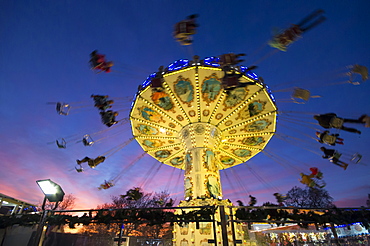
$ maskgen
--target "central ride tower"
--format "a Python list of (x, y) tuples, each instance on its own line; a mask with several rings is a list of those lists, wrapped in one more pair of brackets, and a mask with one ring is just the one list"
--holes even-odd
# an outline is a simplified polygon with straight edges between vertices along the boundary
[[(185, 170), (184, 181), (184, 200), (180, 202), (180, 206), (233, 205), (227, 200), (222, 200), (222, 188), (220, 180), (220, 170), (232, 167), (245, 162), (263, 150), (275, 132), (276, 126), (277, 109), (272, 94), (261, 78), (244, 66), (230, 66), (228, 73), (238, 75), (238, 82), (230, 86), (225, 79), (227, 75), (221, 68), (217, 57), (210, 57), (200, 60), (196, 56), (192, 61), (179, 59), (165, 68), (161, 67), (159, 72), (151, 74), (139, 88), (132, 105), (130, 116), (133, 135), (145, 152), (161, 162), (176, 168)], [(213, 229), (209, 228), (202, 233), (194, 228), (188, 228), (192, 233), (185, 233), (185, 228), (176, 228), (174, 232), (176, 245), (203, 245)]]

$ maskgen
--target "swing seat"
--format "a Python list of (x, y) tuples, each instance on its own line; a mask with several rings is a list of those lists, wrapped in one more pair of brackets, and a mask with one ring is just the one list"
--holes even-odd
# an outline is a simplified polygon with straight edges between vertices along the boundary
[(280, 45), (284, 46), (285, 47), (289, 46), (292, 42), (293, 44), (294, 39), (293, 41), (290, 36), (289, 37), (286, 33), (282, 33), (282, 34), (276, 36), (276, 38)]
[(174, 35), (176, 39), (183, 39), (190, 35), (192, 35), (196, 33), (195, 26), (192, 24), (186, 21), (184, 21), (176, 24), (175, 31), (175, 35)]
[(92, 70), (97, 74), (98, 74), (102, 72), (110, 72), (110, 68), (114, 65), (113, 64), (112, 62), (103, 62), (92, 68)]
[(103, 72), (103, 70), (102, 70), (100, 65), (90, 68), (97, 74), (99, 74)]
[(312, 181), (306, 185), (309, 186), (307, 187), (313, 188), (317, 185), (314, 181)]
[(241, 53), (240, 54), (228, 53), (229, 54), (224, 54), (220, 56), (219, 60), (219, 64), (222, 65), (237, 65), (235, 64), (245, 61), (239, 58), (242, 56), (245, 56), (245, 54)]
[(92, 66), (91, 69), (97, 74), (104, 72), (108, 73), (109, 72), (111, 71), (111, 67), (114, 65), (112, 61), (104, 62), (106, 61), (102, 62), (95, 66)]
[[(309, 100), (310, 96), (310, 91), (305, 89), (299, 88), (295, 88), (293, 93), (292, 95), (292, 99), (295, 103), (302, 104), (303, 104)], [(297, 99), (301, 99), (302, 100), (297, 100)]]
[(222, 55), (220, 58), (220, 63), (223, 64), (232, 64), (235, 59), (235, 55), (233, 58), (231, 55), (232, 54), (224, 54), (226, 55)]
[(336, 151), (335, 153), (334, 151), (334, 155), (330, 158), (329, 157), (330, 161), (332, 159), (339, 159), (342, 155), (342, 154)]
[(64, 148), (65, 150), (66, 146), (66, 142), (64, 138), (60, 139), (55, 141), (57, 142), (56, 143), (58, 147), (59, 148)]
[(315, 178), (313, 182), (314, 182), (315, 186), (312, 188), (324, 188), (326, 185), (325, 181), (320, 178), (321, 179)]
[(185, 46), (186, 45), (191, 45), (192, 43), (192, 41), (189, 37), (188, 39), (182, 40), (177, 40), (181, 43), (180, 44)]
[(90, 135), (86, 134), (86, 136), (85, 134), (82, 141), (84, 145), (85, 146), (91, 146), (95, 143), (94, 142)]
[[(346, 73), (349, 75), (349, 83), (356, 85), (358, 85), (362, 82), (366, 81), (368, 78), (368, 71), (367, 67), (356, 64), (356, 65), (353, 66), (350, 72)], [(357, 81), (354, 80), (361, 80), (361, 82)]]
[(76, 171), (80, 173), (81, 172), (83, 172), (83, 169), (81, 165), (79, 164), (75, 166)]
[(99, 188), (100, 189), (108, 189), (114, 186), (114, 184), (110, 181), (105, 181), (103, 185), (102, 183)]
[(356, 163), (356, 164), (360, 162), (362, 158), (362, 155), (358, 153), (356, 153), (352, 156), (351, 161)]
[(320, 181), (323, 177), (323, 173), (319, 171), (316, 175), (315, 178), (320, 179)]
[(287, 51), (287, 47), (279, 42), (278, 38), (276, 37), (273, 38), (273, 39), (268, 42), (268, 43), (271, 47), (276, 48), (282, 51)]
[(343, 118), (333, 117), (330, 122), (331, 123), (329, 123), (332, 128), (339, 128), (339, 129), (343, 126), (344, 120)]
[(59, 115), (65, 115), (65, 116), (69, 114), (70, 109), (70, 105), (65, 103), (58, 102), (56, 105), (56, 110)]
[(326, 185), (327, 184), (323, 181), (318, 183), (315, 185), (319, 188), (324, 188)]

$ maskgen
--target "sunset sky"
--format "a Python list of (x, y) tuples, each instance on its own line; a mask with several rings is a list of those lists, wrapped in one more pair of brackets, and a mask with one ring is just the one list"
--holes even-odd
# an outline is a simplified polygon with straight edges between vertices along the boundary
[[(370, 81), (357, 85), (347, 84), (349, 65), (358, 64), (370, 67), (370, 4), (369, 0), (311, 1), (217, 1), (170, 1), (166, 0), (108, 1), (32, 1), (20, 0), (0, 2), (0, 193), (36, 204), (44, 199), (35, 181), (41, 179), (50, 179), (61, 185), (66, 194), (72, 194), (77, 198), (75, 209), (89, 209), (111, 201), (111, 196), (123, 194), (132, 187), (140, 186), (147, 192), (158, 192), (166, 190), (179, 202), (183, 197), (183, 172), (161, 164), (148, 155), (133, 163), (144, 151), (135, 140), (115, 153), (114, 148), (128, 141), (132, 136), (129, 124), (124, 124), (110, 129), (101, 123), (98, 110), (93, 107), (92, 94), (108, 95), (115, 100), (114, 109), (119, 111), (118, 120), (129, 117), (130, 100), (140, 84), (161, 65), (166, 66), (178, 59), (191, 59), (194, 54), (203, 58), (232, 52), (247, 54), (243, 66), (257, 65), (256, 73), (263, 78), (274, 94), (279, 112), (276, 134), (267, 146), (264, 153), (260, 153), (249, 162), (221, 172), (224, 199), (241, 200), (247, 204), (249, 194), (256, 197), (259, 205), (266, 201), (275, 202), (273, 192), (285, 193), (294, 186), (305, 187), (298, 181), (301, 172), (309, 173), (309, 167), (317, 167), (323, 172), (327, 190), (339, 207), (353, 207), (364, 206), (370, 190), (370, 129), (360, 125), (351, 125), (361, 131), (362, 135), (341, 131), (345, 145), (333, 147), (343, 153), (343, 160), (349, 161), (350, 156), (357, 152), (364, 156), (359, 164), (351, 163), (346, 171), (321, 158), (320, 145), (315, 139), (315, 129), (324, 130), (313, 120), (312, 115), (333, 112), (345, 118), (357, 118), (363, 114), (370, 114)], [(284, 29), (299, 21), (316, 9), (324, 9), (326, 21), (306, 33), (284, 53), (266, 45), (275, 30)], [(198, 14), (199, 27), (192, 46), (181, 46), (171, 37), (174, 24), (191, 14)], [(96, 49), (115, 63), (112, 72), (96, 74), (89, 67), (89, 54)], [(106, 161), (93, 170), (86, 166), (84, 173), (75, 172), (76, 160), (86, 156), (94, 157), (108, 155)], [(310, 90), (311, 94), (322, 97), (310, 99), (306, 104), (296, 104), (290, 100), (292, 91), (295, 86)], [(68, 116), (57, 115), (55, 102), (69, 102), (72, 108)], [(94, 140), (102, 139), (89, 148), (78, 142), (84, 134), (91, 134)], [(115, 186), (107, 190), (97, 190), (100, 183), (115, 178)], [(69, 139), (66, 149), (58, 149), (54, 141), (61, 138)]]

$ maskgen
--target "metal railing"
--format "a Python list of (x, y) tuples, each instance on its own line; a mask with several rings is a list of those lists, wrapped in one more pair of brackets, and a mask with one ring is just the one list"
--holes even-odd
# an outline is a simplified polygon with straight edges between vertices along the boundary
[[(351, 221), (362, 222), (362, 227), (370, 226), (363, 221), (370, 221), (368, 208), (334, 208), (330, 209), (279, 207), (202, 206), (198, 207), (185, 207), (117, 209), (81, 210), (67, 210), (55, 211), (47, 210), (39, 214), (28, 214), (0, 217), (0, 246), (22, 245), (31, 246), (38, 246), (79, 245), (84, 246), (105, 245), (132, 246), (151, 245), (166, 246), (173, 245), (172, 236), (173, 224), (184, 224), (193, 222), (197, 224), (204, 222), (212, 223), (213, 232), (208, 241), (209, 245), (237, 246), (246, 244), (249, 239), (236, 239), (235, 225), (242, 224), (249, 235), (256, 234), (253, 240), (256, 245), (267, 245), (268, 240), (259, 239), (258, 234), (264, 235), (274, 233), (273, 231), (256, 231), (253, 226), (259, 223), (292, 225), (296, 224), (301, 226), (316, 225), (313, 230), (318, 230), (317, 224), (320, 224), (321, 232), (324, 228), (330, 236), (324, 240), (318, 240), (314, 242), (294, 242), (298, 245), (369, 245), (369, 237), (365, 235), (348, 235), (344, 237), (338, 236), (336, 227), (343, 221)], [(221, 228), (221, 238), (216, 237), (216, 228)], [(327, 221), (329, 215), (335, 215), (335, 221)], [(229, 242), (228, 231), (232, 231), (232, 242)], [(27, 229), (18, 232), (15, 228), (21, 228), (20, 225)], [(216, 210), (219, 214), (219, 220), (215, 221)], [(283, 213), (282, 217), (273, 217), (277, 213)], [(361, 221), (357, 221), (359, 215), (363, 215)], [(14, 240), (18, 240), (18, 244), (12, 244)], [(327, 220), (317, 221), (318, 217)], [(276, 233), (283, 233), (284, 228)], [(292, 219), (291, 215), (294, 215), (296, 219)], [(349, 222), (345, 228), (350, 226)], [(350, 214), (353, 218), (348, 217)]]

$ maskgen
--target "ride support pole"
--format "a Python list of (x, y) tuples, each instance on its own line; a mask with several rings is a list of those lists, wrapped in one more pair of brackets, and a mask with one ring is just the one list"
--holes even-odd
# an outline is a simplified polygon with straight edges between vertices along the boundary
[(223, 246), (227, 246), (229, 245), (228, 242), (227, 225), (225, 210), (224, 206), (220, 206), (220, 219), (222, 239), (222, 244)]

